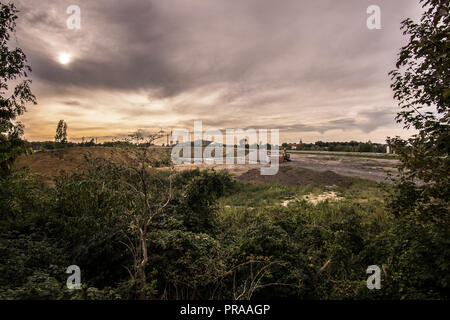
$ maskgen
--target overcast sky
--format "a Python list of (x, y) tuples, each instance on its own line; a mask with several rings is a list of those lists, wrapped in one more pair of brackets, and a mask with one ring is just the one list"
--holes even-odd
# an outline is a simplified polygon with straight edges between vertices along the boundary
[[(417, 0), (282, 0), (92, 0), (86, 1), (20, 0), (15, 2), (21, 11), (18, 22), (17, 41), (27, 55), (32, 68), (33, 89), (39, 105), (29, 107), (27, 113), (20, 118), (26, 126), (25, 135), (29, 140), (53, 139), (58, 119), (67, 120), (69, 139), (85, 137), (107, 137), (129, 133), (138, 128), (150, 130), (180, 127), (192, 128), (194, 120), (202, 120), (205, 128), (280, 128), (282, 141), (304, 141), (369, 140), (383, 142), (386, 136), (403, 135), (401, 125), (395, 124), (394, 117), (398, 109), (392, 95), (388, 73), (394, 66), (397, 53), (406, 40), (399, 29), (401, 20), (407, 17), (416, 18), (422, 13)], [(368, 30), (366, 8), (373, 3), (381, 7), (381, 30)], [(81, 7), (81, 30), (67, 29), (67, 7), (73, 4)]]

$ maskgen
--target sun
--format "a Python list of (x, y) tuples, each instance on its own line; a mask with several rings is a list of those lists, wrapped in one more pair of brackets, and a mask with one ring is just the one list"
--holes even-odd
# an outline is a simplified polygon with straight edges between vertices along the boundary
[(66, 65), (70, 63), (72, 59), (72, 56), (69, 54), (65, 52), (61, 52), (58, 57), (58, 60), (60, 64)]

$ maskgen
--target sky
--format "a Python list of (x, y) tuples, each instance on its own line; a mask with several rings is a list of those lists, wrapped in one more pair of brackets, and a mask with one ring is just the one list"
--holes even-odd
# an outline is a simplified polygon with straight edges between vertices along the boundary
[[(204, 129), (247, 128), (280, 129), (281, 140), (290, 142), (339, 141), (361, 141), (384, 142), (387, 136), (409, 135), (394, 119), (398, 108), (393, 98), (388, 72), (394, 68), (398, 51), (407, 40), (400, 31), (400, 22), (407, 17), (417, 19), (422, 11), (417, 0), (282, 0), (88, 0), (15, 0), (20, 12), (14, 42), (25, 51), (32, 69), (32, 90), (38, 101), (38, 105), (29, 105), (27, 113), (20, 117), (25, 126), (25, 137), (29, 140), (53, 140), (58, 121), (63, 118), (68, 124), (68, 140), (77, 141), (83, 137), (96, 137), (100, 140), (108, 140), (140, 129), (153, 131), (183, 128), (191, 129), (195, 120), (202, 120)], [(381, 29), (368, 30), (366, 22), (369, 17), (367, 10), (369, 5), (378, 5), (381, 10)], [(69, 29), (66, 22), (70, 15), (66, 11), (71, 4), (80, 7), (80, 29)]]

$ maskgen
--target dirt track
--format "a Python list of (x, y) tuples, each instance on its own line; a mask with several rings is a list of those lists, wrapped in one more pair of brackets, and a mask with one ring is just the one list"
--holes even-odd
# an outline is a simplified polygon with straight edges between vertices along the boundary
[[(286, 166), (310, 169), (322, 173), (319, 175), (314, 175), (314, 180), (318, 179), (322, 181), (324, 177), (328, 177), (334, 181), (336, 174), (346, 176), (363, 178), (379, 182), (390, 182), (387, 179), (389, 172), (395, 175), (397, 170), (394, 168), (399, 161), (392, 159), (387, 159), (369, 158), (354, 156), (319, 154), (291, 154), (291, 161), (279, 164), (282, 167)], [(242, 180), (248, 181), (275, 182), (285, 184), (297, 184), (292, 180), (296, 178), (287, 176), (283, 178), (285, 174), (285, 170), (281, 170), (276, 176), (260, 176), (260, 169), (263, 165), (224, 165), (190, 164), (175, 166), (177, 170), (181, 170), (190, 169), (198, 167), (204, 169), (209, 168), (213, 168), (217, 170), (226, 169), (234, 176)], [(312, 180), (302, 174), (298, 181), (307, 181)]]
[(275, 175), (261, 175), (260, 170), (258, 169), (252, 169), (238, 176), (237, 179), (243, 181), (253, 183), (269, 183), (294, 186), (297, 185), (329, 185), (350, 186), (352, 183), (352, 179), (348, 177), (337, 174), (331, 171), (317, 171), (291, 166), (282, 165), (279, 169), (278, 173)]
[(398, 164), (398, 160), (357, 157), (353, 156), (352, 157), (332, 155), (300, 154), (291, 154), (291, 161), (288, 165), (320, 171), (332, 171), (338, 174), (355, 177), (363, 178), (379, 182), (390, 182), (386, 180), (389, 172), (395, 175), (397, 171), (394, 167)]

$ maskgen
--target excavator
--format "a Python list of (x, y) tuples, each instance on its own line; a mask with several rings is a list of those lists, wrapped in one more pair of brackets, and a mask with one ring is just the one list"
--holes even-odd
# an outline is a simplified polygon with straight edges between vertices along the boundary
[(282, 162), (289, 162), (291, 161), (290, 156), (289, 152), (288, 154), (286, 148), (283, 148), (283, 152), (282, 155), (279, 156), (279, 160), (280, 164)]

